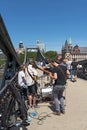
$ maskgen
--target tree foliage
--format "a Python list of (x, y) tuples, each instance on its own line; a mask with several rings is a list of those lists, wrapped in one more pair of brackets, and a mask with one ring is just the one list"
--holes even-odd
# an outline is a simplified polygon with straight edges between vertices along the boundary
[(36, 60), (37, 52), (27, 52), (27, 60), (28, 62), (30, 58), (31, 59)]
[[(58, 56), (57, 52), (55, 51), (46, 51), (48, 52), (43, 52), (44, 57), (51, 60), (55, 60)], [(27, 52), (27, 61), (29, 61), (31, 59), (36, 60), (37, 52)], [(24, 54), (20, 54), (20, 57), (22, 64), (24, 60)]]
[(58, 56), (57, 52), (55, 51), (48, 51), (44, 53), (44, 56), (49, 59), (51, 60), (55, 60)]

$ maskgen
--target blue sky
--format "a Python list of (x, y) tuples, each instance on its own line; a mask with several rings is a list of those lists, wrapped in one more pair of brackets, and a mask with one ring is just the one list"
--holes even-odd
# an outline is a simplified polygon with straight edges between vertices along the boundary
[(1, 0), (0, 3), (0, 13), (2, 16), (9, 34), (12, 42), (15, 48), (18, 48), (18, 45), (20, 41), (23, 41), (25, 47), (28, 46), (35, 45), (37, 41), (37, 40), (41, 40), (46, 46), (46, 50), (53, 50), (60, 51), (62, 47), (62, 46), (65, 42), (65, 40), (69, 40), (71, 36), (73, 46), (77, 44), (80, 46), (86, 46), (87, 48), (87, 0)]

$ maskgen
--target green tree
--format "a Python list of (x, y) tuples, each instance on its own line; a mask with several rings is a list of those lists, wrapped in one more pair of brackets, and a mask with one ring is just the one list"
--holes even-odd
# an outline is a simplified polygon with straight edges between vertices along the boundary
[(56, 51), (48, 51), (44, 53), (44, 56), (49, 59), (52, 60), (53, 60), (57, 59), (58, 55)]
[[(43, 52), (44, 57), (48, 59), (53, 60), (57, 59), (58, 55), (56, 51), (46, 51), (48, 52)], [(27, 62), (31, 59), (36, 60), (37, 52), (27, 52)], [(20, 59), (23, 64), (24, 58), (24, 54), (20, 54)]]
[(36, 59), (37, 52), (27, 52), (27, 61), (29, 61), (29, 59), (37, 60)]

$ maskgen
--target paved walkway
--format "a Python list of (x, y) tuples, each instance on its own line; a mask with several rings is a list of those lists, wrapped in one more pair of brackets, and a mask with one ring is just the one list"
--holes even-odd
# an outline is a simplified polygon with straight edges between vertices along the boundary
[[(44, 117), (44, 118), (40, 123), (38, 119), (35, 119), (31, 118), (31, 121), (30, 126), (26, 127), (29, 129), (27, 130), (87, 130), (87, 80), (79, 79), (76, 81), (78, 82), (74, 82), (74, 83), (68, 80), (68, 82), (66, 90), (66, 101), (65, 99), (66, 103), (66, 113), (63, 115), (62, 113), (61, 116), (54, 115), (53, 116), (52, 111), (49, 106), (51, 105), (48, 103), (41, 103), (39, 104), (40, 108), (37, 109), (37, 110), (39, 117), (42, 112), (42, 117), (40, 118)], [(50, 116), (47, 116), (48, 115)]]

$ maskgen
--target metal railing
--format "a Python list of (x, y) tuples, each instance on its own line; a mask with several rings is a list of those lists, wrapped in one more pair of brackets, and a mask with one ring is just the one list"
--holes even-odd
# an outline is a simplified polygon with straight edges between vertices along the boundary
[(0, 94), (0, 130), (8, 130), (9, 126), (15, 122), (17, 121), (17, 115), (16, 110), (18, 106), (16, 106), (17, 104), (17, 102), (14, 96), (14, 95), (11, 90), (12, 88), (10, 87), (17, 87), (17, 72), (14, 77), (10, 80), (9, 81), (9, 82), (5, 84), (5, 86), (1, 89)]

